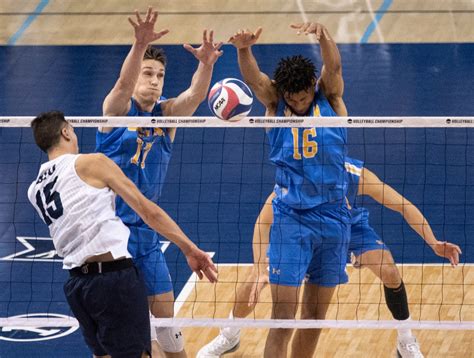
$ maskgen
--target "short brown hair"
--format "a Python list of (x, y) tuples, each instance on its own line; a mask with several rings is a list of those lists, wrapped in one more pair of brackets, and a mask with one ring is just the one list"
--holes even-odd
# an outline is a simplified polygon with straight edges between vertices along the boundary
[(53, 147), (59, 143), (61, 135), (62, 130), (68, 123), (65, 118), (63, 113), (59, 111), (49, 111), (51, 112), (46, 112), (39, 115), (31, 122), (31, 126), (33, 130), (34, 139), (39, 148), (46, 153)]
[(158, 48), (150, 46), (149, 45), (144, 55), (143, 60), (153, 60), (161, 62), (165, 67), (167, 63), (167, 59), (164, 51), (162, 48)]

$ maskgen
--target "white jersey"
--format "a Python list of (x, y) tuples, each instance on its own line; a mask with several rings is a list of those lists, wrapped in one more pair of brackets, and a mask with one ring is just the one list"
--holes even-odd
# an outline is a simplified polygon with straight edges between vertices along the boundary
[(127, 249), (128, 239), (131, 232), (115, 214), (115, 193), (109, 188), (95, 188), (84, 182), (78, 175), (75, 168), (75, 163), (79, 155), (66, 154), (42, 164), (37, 178), (30, 186), (28, 192), (28, 198), (43, 220), (48, 226), (58, 255), (63, 257), (63, 268), (70, 269), (84, 264), (89, 257), (110, 252), (114, 258), (131, 257)]

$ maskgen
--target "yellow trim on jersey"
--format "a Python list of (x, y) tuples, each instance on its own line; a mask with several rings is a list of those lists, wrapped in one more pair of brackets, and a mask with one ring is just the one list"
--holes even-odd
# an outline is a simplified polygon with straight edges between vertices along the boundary
[(345, 162), (345, 167), (346, 171), (354, 175), (361, 176), (362, 170), (362, 168), (357, 167), (351, 163)]

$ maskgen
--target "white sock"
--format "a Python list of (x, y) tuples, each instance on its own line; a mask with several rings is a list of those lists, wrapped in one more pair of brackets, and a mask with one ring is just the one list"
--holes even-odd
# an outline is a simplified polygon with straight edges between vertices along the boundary
[[(222, 329), (221, 328), (221, 332), (226, 338), (231, 339), (235, 338), (236, 337), (240, 334), (240, 328), (236, 327), (226, 327)], [(234, 319), (232, 310), (229, 315), (229, 319)]]
[[(409, 338), (413, 336), (411, 329), (404, 328), (400, 328), (399, 330), (398, 328), (398, 336), (400, 339)], [(411, 320), (410, 316), (409, 318), (405, 320), (401, 320), (400, 322), (406, 322)]]

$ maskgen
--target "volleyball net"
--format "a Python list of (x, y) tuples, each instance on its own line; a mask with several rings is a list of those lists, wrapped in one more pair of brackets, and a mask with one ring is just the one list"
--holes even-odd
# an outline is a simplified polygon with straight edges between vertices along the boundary
[[(175, 289), (175, 319), (152, 319), (152, 323), (159, 326), (211, 327), (233, 326), (255, 328), (406, 328), (474, 330), (474, 166), (474, 117), (343, 117), (327, 118), (249, 117), (237, 122), (227, 122), (211, 117), (67, 117), (76, 128), (82, 153), (94, 152), (97, 127), (126, 127), (132, 131), (148, 128), (178, 128), (166, 177), (159, 204), (174, 218), (191, 240), (211, 255), (219, 270), (219, 283), (213, 284), (199, 280), (189, 269), (183, 256), (175, 246), (164, 241), (162, 245)], [(382, 282), (367, 268), (355, 268), (347, 257), (348, 283), (337, 287), (325, 320), (277, 320), (271, 320), (272, 298), (268, 285), (262, 290), (255, 308), (246, 318), (228, 318), (235, 304), (246, 304), (237, 293), (252, 275), (253, 265), (252, 237), (256, 220), (275, 183), (275, 167), (269, 162), (269, 144), (264, 130), (273, 127), (316, 128), (316, 135), (306, 140), (316, 140), (318, 127), (344, 127), (348, 129), (348, 155), (363, 162), (364, 166), (402, 195), (420, 210), (428, 221), (437, 239), (458, 245), (462, 249), (459, 265), (454, 269), (447, 260), (439, 257), (407, 223), (400, 214), (385, 208), (368, 196), (358, 196), (357, 206), (368, 209), (370, 225), (391, 252), (407, 289), (411, 320), (406, 322), (394, 321), (386, 306)], [(61, 268), (61, 259), (55, 252), (46, 226), (36, 214), (27, 199), (27, 187), (36, 178), (40, 165), (48, 159), (36, 146), (29, 126), (33, 117), (0, 117), (0, 168), (1, 175), (0, 208), (0, 285), (5, 288), (0, 295), (0, 327), (20, 326), (53, 327), (66, 320), (75, 325), (73, 318), (37, 317), (38, 312), (50, 312), (72, 316), (65, 301), (61, 286), (68, 276)], [(138, 156), (144, 159), (143, 147), (137, 147)]]

